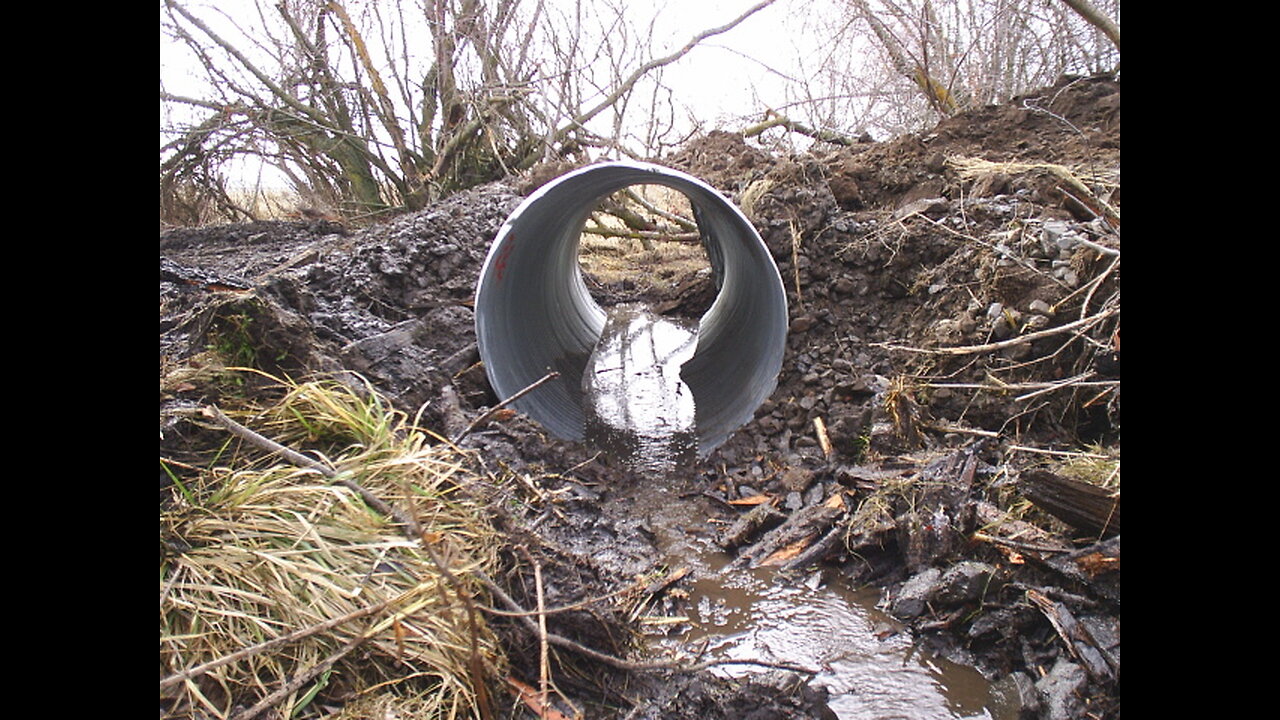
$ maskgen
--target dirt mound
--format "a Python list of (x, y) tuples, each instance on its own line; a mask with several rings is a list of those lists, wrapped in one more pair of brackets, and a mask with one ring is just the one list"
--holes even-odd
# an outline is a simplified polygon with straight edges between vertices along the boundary
[[(902, 457), (950, 453), (984, 440), (974, 495), (991, 504), (1006, 500), (1019, 471), (1009, 447), (1077, 448), (1085, 444), (1119, 449), (1119, 82), (1105, 78), (1069, 78), (1038, 93), (948, 119), (927, 133), (785, 157), (773, 155), (731, 133), (711, 132), (662, 162), (710, 182), (742, 207), (770, 248), (786, 284), (793, 322), (778, 390), (741, 432), (682, 478), (695, 491), (733, 500), (742, 486), (787, 495), (798, 474), (810, 485), (852, 491), (873, 481), (859, 467), (884, 466)], [(211, 446), (179, 410), (196, 404), (230, 402), (243, 389), (215, 371), (224, 364), (249, 364), (274, 374), (358, 373), (398, 406), (450, 437), (496, 401), (479, 364), (470, 303), (481, 264), (499, 227), (524, 194), (548, 179), (531, 175), (476, 188), (382, 225), (353, 229), (330, 223), (266, 223), (161, 232), (161, 450), (164, 457), (196, 463)], [(489, 461), (535, 482), (542, 499), (517, 514), (593, 580), (606, 586), (652, 569), (652, 539), (607, 498), (609, 486), (634, 480), (586, 447), (550, 439), (535, 424), (518, 416), (497, 421), (468, 436), (466, 443)], [(1042, 613), (1020, 613), (1005, 620), (1035, 637), (1018, 649), (1004, 633), (985, 658), (994, 671), (1008, 676), (1069, 662)], [(666, 686), (667, 717), (735, 717), (732, 703), (769, 694), (702, 678)], [(1101, 717), (1118, 716), (1118, 679), (1092, 676), (1080, 681), (1066, 668), (1077, 691)], [(969, 653), (985, 632), (966, 620), (917, 617)], [(860, 578), (900, 595), (913, 570), (897, 559)], [(818, 717), (814, 702), (777, 693), (775, 717)], [(1067, 707), (1044, 690), (1035, 705), (1046, 718)], [(1112, 609), (1118, 630), (1118, 597), (1089, 601)]]

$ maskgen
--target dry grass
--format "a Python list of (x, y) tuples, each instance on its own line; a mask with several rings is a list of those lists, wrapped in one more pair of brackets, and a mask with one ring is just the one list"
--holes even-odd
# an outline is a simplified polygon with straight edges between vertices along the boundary
[(394, 522), (372, 510), (358, 494), (312, 469), (273, 464), (243, 452), (175, 486), (172, 504), (161, 507), (160, 656), (162, 718), (226, 718), (279, 692), (293, 679), (306, 679), (270, 702), (286, 716), (307, 717), (336, 697), (362, 697), (373, 688), (395, 688), (412, 698), (413, 718), (479, 717), (478, 695), (504, 674), (505, 661), (493, 634), (479, 619), (473, 627), (466, 603), (482, 591), (474, 570), (493, 568), (498, 543), (480, 504), (461, 489), (492, 478), (476, 476), (465, 456), (432, 439), (374, 396), (331, 382), (291, 386), (284, 399), (245, 422), (294, 449), (319, 449), (340, 475), (419, 520), (425, 538), (462, 588), (450, 582), (420, 541), (407, 539)]
[(1111, 454), (1099, 447), (1092, 447), (1089, 453), (1082, 453), (1072, 456), (1060, 464), (1056, 469), (1064, 476), (1118, 493), (1120, 489), (1120, 461), (1117, 453)]
[(601, 237), (585, 233), (580, 246), (579, 260), (583, 270), (605, 285), (629, 279), (640, 286), (657, 281), (672, 282), (709, 267), (707, 257), (700, 244), (681, 242), (655, 242), (653, 250), (645, 250), (637, 240), (621, 238)]

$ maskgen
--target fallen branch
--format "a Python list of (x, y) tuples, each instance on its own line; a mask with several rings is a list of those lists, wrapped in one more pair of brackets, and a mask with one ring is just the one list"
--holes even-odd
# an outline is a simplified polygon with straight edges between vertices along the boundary
[(521, 398), (547, 382), (560, 376), (557, 371), (551, 371), (538, 380), (504, 400), (498, 403), (475, 419), (471, 424), (452, 439), (452, 443), (456, 445), (463, 439), (505, 407)]
[(281, 646), (330, 629), (365, 616), (379, 612), (395, 602), (395, 599), (389, 599), (316, 624), (242, 649), (219, 658), (173, 674), (160, 681), (160, 690), (164, 690), (181, 682), (198, 677), (219, 667), (269, 651)]
[(232, 716), (232, 720), (251, 720), (277, 704), (295, 692), (312, 679), (329, 670), (343, 657), (348, 654), (367, 639), (368, 635), (359, 635), (348, 642), (342, 647), (312, 667), (299, 673), (272, 692), (267, 695), (252, 707), (242, 712)]
[(1049, 598), (1037, 590), (1029, 589), (1026, 594), (1028, 598), (1047, 618), (1072, 655), (1082, 662), (1088, 673), (1096, 679), (1109, 680), (1113, 677), (1114, 660), (1110, 661), (1089, 633), (1086, 627), (1078, 622), (1073, 615), (1064, 605)]
[(583, 229), (583, 233), (604, 237), (609, 237), (639, 240), (655, 240), (671, 242), (692, 243), (700, 241), (701, 235), (696, 232), (675, 232), (677, 233), (645, 230), (621, 230), (609, 228), (601, 225), (591, 225)]
[(1100, 312), (1094, 315), (1059, 326), (996, 342), (976, 345), (941, 348), (920, 348), (882, 343), (874, 343), (875, 346), (887, 349), (925, 354), (948, 355), (964, 355), (991, 352), (1071, 331), (1088, 329), (1119, 312), (1119, 307), (1114, 307)]
[(833, 131), (818, 129), (801, 123), (774, 111), (769, 109), (764, 120), (741, 131), (742, 137), (755, 137), (774, 127), (781, 127), (789, 131), (804, 135), (819, 141), (842, 146), (851, 146), (859, 144), (860, 140)]
[(261, 435), (231, 419), (215, 406), (208, 406), (203, 410), (203, 414), (213, 419), (238, 437), (268, 452), (280, 455), (293, 464), (313, 470), (355, 492), (367, 503), (382, 515), (391, 517), (405, 526), (405, 534), (412, 539), (421, 535), (421, 528), (416, 519), (398, 510), (335, 469)]
[(697, 231), (698, 227), (696, 221), (658, 207), (636, 192), (633, 186), (623, 191), (625, 195), (649, 212), (674, 223), (686, 231)]

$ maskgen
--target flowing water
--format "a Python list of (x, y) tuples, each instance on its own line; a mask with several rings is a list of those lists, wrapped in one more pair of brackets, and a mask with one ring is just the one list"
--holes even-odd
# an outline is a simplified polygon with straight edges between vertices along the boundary
[(588, 398), (586, 417), (586, 435), (589, 442), (623, 458), (633, 469), (643, 474), (658, 474), (696, 458), (695, 407), (693, 394), (680, 377), (680, 368), (696, 351), (696, 324), (681, 324), (654, 314), (639, 303), (611, 307), (601, 338), (588, 362), (583, 381), (584, 396)]
[[(756, 660), (818, 669), (814, 684), (828, 687), (831, 708), (841, 720), (952, 720), (971, 719), (1008, 720), (1017, 717), (1017, 706), (971, 668), (920, 655), (892, 618), (876, 609), (878, 592), (853, 590), (818, 570), (803, 578), (784, 578), (771, 569), (726, 569), (732, 559), (710, 542), (705, 513), (694, 499), (683, 498), (663, 480), (666, 471), (695, 458), (694, 400), (679, 376), (680, 365), (693, 355), (697, 329), (656, 316), (640, 305), (614, 307), (583, 379), (588, 403), (588, 440), (628, 465), (649, 482), (618, 489), (619, 500), (654, 534), (669, 566), (691, 568), (690, 579), (684, 582), (692, 608), (685, 619), (654, 625), (669, 630), (653, 636), (654, 652), (705, 647), (706, 659)], [(749, 665), (724, 665), (718, 672), (739, 675), (760, 670)]]

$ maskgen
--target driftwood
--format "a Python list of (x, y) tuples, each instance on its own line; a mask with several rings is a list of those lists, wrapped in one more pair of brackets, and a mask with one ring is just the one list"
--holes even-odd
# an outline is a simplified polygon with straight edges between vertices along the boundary
[(837, 521), (845, 514), (847, 509), (841, 493), (835, 493), (822, 504), (805, 507), (793, 513), (783, 524), (767, 533), (756, 543), (742, 552), (729, 567), (773, 565), (783, 565), (803, 552), (818, 538), (826, 534)]
[(1046, 617), (1066, 646), (1071, 655), (1081, 662), (1087, 673), (1097, 680), (1110, 681), (1119, 673), (1119, 661), (1111, 651), (1092, 636), (1085, 625), (1079, 622), (1070, 611), (1065, 604), (1051, 599), (1038, 590), (1030, 589), (1026, 592), (1028, 598)]
[(980, 441), (928, 465), (918, 474), (913, 483), (918, 493), (909, 511), (898, 518), (899, 542), (908, 568), (914, 570), (929, 566), (935, 559), (955, 553), (968, 542), (975, 526), (976, 508), (970, 496), (978, 461), (978, 453), (982, 445)]
[(841, 545), (848, 528), (848, 523), (852, 515), (846, 513), (839, 521), (834, 523), (821, 538), (793, 557), (781, 559), (780, 566), (782, 571), (796, 571), (804, 568), (823, 559)]
[(1048, 471), (1036, 469), (1022, 474), (1022, 492), (1033, 504), (1078, 530), (1100, 538), (1120, 534), (1120, 495), (1091, 484), (1064, 477)]
[(777, 524), (784, 520), (785, 515), (776, 509), (770, 501), (755, 506), (748, 512), (742, 515), (731, 525), (723, 531), (717, 539), (717, 543), (726, 550), (734, 549), (746, 543), (750, 537), (756, 534), (758, 530), (767, 524), (772, 523)]

